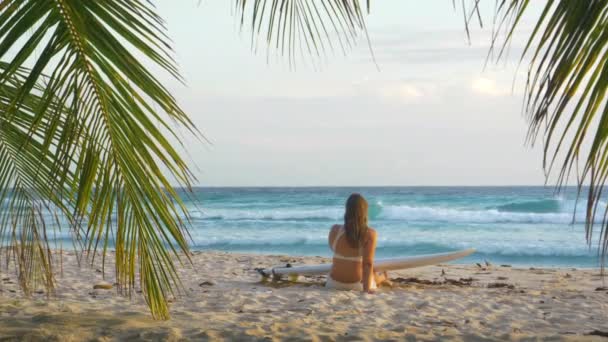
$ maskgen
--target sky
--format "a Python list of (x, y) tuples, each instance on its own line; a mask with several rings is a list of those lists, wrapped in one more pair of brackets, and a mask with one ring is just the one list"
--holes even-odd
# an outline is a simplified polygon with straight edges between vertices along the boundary
[(266, 50), (252, 51), (249, 32), (240, 30), (230, 1), (204, 0), (199, 4), (195, 1), (158, 1), (159, 12), (166, 20), (186, 86), (160, 76), (211, 144), (184, 135), (186, 157), (197, 178), (197, 186), (313, 186), (434, 185), (541, 185), (545, 182), (540, 144), (534, 148), (526, 143), (527, 124), (522, 111), (526, 64), (518, 68), (520, 54), (538, 9), (533, 8), (517, 33), (507, 57), (485, 66), (492, 29), (493, 7), (482, 8), (483, 30), (477, 24), (472, 30), (469, 45), (460, 6), (455, 11), (451, 1), (414, 1), (392, 0), (375, 1), (367, 18), (368, 30), (376, 64), (363, 37), (345, 56), (338, 51), (319, 61), (317, 68), (303, 62), (290, 69), (286, 58), (267, 58)]

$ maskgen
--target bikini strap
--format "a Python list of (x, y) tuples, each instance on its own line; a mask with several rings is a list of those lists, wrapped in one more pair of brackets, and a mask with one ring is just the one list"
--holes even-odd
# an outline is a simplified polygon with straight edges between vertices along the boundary
[(335, 253), (336, 251), (337, 244), (339, 240), (345, 232), (345, 229), (342, 225), (338, 230), (338, 231), (334, 240), (332, 244), (332, 249)]

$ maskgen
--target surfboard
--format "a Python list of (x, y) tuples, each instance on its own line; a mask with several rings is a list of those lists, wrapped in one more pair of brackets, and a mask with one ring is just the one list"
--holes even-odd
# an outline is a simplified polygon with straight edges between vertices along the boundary
[[(453, 252), (401, 257), (378, 259), (374, 261), (374, 271), (386, 271), (406, 269), (439, 264), (462, 258), (472, 254), (476, 249), (470, 249), (462, 250)], [(266, 277), (274, 276), (278, 277), (286, 275), (292, 276), (299, 275), (307, 275), (326, 274), (331, 270), (332, 263), (325, 264), (294, 266), (290, 265), (274, 267), (267, 269), (258, 269), (259, 273)]]

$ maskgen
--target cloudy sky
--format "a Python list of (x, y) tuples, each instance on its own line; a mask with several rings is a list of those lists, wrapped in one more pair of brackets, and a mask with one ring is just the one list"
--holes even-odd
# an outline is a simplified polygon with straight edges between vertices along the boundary
[(451, 1), (414, 1), (392, 0), (374, 1), (368, 20), (368, 28), (379, 71), (364, 40), (345, 56), (341, 53), (331, 54), (316, 68), (304, 63), (291, 70), (286, 60), (274, 58), (269, 62), (264, 50), (252, 53), (249, 33), (240, 31), (233, 14), (232, 1), (205, 0), (199, 5), (190, 1), (159, 2), (159, 11), (167, 21), (170, 35), (174, 41), (181, 71), (187, 82), (186, 88), (168, 80), (171, 89), (199, 128), (213, 144), (206, 144), (186, 137), (186, 152), (201, 186), (414, 185), (522, 185), (543, 183), (540, 145), (533, 149), (525, 144), (527, 125), (521, 111), (525, 67), (517, 69), (521, 49), (534, 18), (534, 12), (527, 18), (511, 48), (509, 57), (484, 67), (490, 41), (493, 7), (484, 9), (484, 29), (472, 29), (472, 43), (468, 44), (460, 8), (454, 11)]

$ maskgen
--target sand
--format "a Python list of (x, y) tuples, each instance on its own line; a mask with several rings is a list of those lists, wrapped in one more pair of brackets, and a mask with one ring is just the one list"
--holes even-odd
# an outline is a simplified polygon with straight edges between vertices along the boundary
[(608, 292), (597, 270), (555, 269), (525, 269), (493, 265), (481, 268), (476, 265), (441, 265), (389, 273), (394, 283), (392, 288), (384, 287), (372, 295), (323, 289), (324, 277), (301, 277), (297, 283), (262, 283), (254, 268), (289, 263), (316, 263), (329, 261), (320, 257), (267, 256), (217, 252), (193, 252), (194, 265), (182, 268), (180, 272), (186, 291), (171, 302), (171, 321), (152, 321), (142, 296), (136, 293), (131, 299), (119, 295), (115, 289), (94, 289), (94, 285), (114, 283), (113, 273), (107, 270), (104, 280), (99, 265), (78, 267), (74, 253), (63, 252), (63, 275), (57, 277), (58, 285), (55, 296), (49, 299), (42, 290), (26, 299), (19, 289), (14, 274), (5, 270), (0, 271), (0, 340), (111, 341), (119, 340), (166, 341), (201, 340), (299, 340), (326, 341), (417, 340), (425, 341), (444, 340), (486, 341), (501, 340), (587, 340), (608, 341), (605, 337), (588, 334), (608, 331)]

